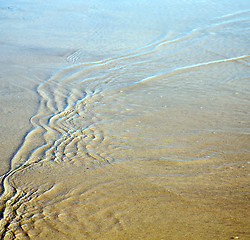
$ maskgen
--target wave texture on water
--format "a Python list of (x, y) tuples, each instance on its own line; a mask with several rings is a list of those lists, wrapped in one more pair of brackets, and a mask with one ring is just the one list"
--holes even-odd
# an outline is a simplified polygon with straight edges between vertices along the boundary
[[(60, 166), (78, 168), (84, 171), (120, 161), (142, 159), (175, 159), (182, 161), (181, 151), (189, 150), (191, 135), (198, 141), (199, 135), (214, 132), (232, 132), (244, 135), (249, 134), (249, 125), (247, 121), (246, 104), (249, 105), (247, 78), (249, 80), (249, 56), (245, 49), (234, 49), (228, 52), (227, 46), (223, 49), (221, 44), (225, 39), (223, 30), (232, 30), (232, 34), (226, 45), (233, 44), (235, 40), (244, 41), (245, 37), (244, 33), (238, 36), (237, 27), (244, 28), (248, 19), (245, 12), (222, 17), (214, 24), (206, 28), (194, 30), (184, 35), (173, 38), (171, 33), (167, 34), (164, 38), (128, 53), (115, 57), (93, 62), (83, 62), (84, 51), (79, 49), (66, 58), (72, 65), (58, 71), (46, 81), (38, 86), (37, 91), (40, 97), (39, 109), (36, 115), (31, 118), (33, 128), (27, 135), (11, 161), (11, 166), (9, 171), (1, 177), (2, 187), (2, 193), (0, 201), (1, 218), (0, 225), (0, 235), (3, 239), (9, 237), (21, 236), (28, 239), (30, 230), (26, 231), (23, 222), (25, 222), (23, 211), (43, 195), (49, 194), (55, 187), (54, 182), (50, 179), (42, 185), (38, 184), (31, 190), (27, 191), (28, 187), (19, 185), (17, 180), (20, 174), (45, 166), (49, 166), (48, 175)], [(207, 158), (207, 154), (216, 154), (215, 147), (205, 150), (206, 154), (192, 156), (188, 160)], [(119, 226), (124, 230), (124, 224), (115, 219), (108, 227), (112, 228), (119, 222)], [(152, 125), (160, 123), (159, 129), (154, 130)], [(177, 141), (184, 136), (187, 140), (182, 143)], [(239, 118), (243, 121), (240, 126), (236, 124)], [(238, 115), (234, 118), (231, 113), (237, 111)], [(36, 213), (30, 217), (36, 222)], [(236, 101), (233, 105), (228, 97)], [(92, 226), (93, 231), (100, 230)]]

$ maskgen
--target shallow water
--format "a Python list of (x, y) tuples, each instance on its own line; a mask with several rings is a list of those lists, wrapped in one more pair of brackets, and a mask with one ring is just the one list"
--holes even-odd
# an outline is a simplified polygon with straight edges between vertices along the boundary
[(85, 1), (81, 4), (77, 1), (9, 2), (0, 4), (1, 38), (0, 92), (1, 124), (1, 163), (0, 170), (2, 183), (0, 232), (2, 239), (85, 239), (228, 239), (233, 238), (248, 239), (250, 235), (248, 228), (249, 196), (248, 187), (249, 173), (249, 109), (250, 105), (249, 90), (249, 4), (245, 1), (193, 1), (169, 1), (137, 1)]

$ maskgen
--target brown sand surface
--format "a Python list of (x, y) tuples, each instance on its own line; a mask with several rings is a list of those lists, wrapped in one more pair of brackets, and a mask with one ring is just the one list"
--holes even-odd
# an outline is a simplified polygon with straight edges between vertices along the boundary
[[(45, 239), (53, 237), (53, 239), (197, 239), (231, 239), (235, 237), (247, 240), (250, 234), (248, 228), (249, 208), (247, 167), (243, 167), (244, 159), (249, 159), (249, 154), (240, 156), (223, 156), (217, 159), (209, 159), (209, 164), (201, 161), (189, 163), (180, 163), (160, 161), (146, 162), (136, 161), (111, 165), (96, 169), (88, 169), (84, 172), (77, 167), (70, 165), (65, 169), (48, 163), (25, 170), (19, 172), (11, 184), (15, 186), (25, 186), (19, 201), (12, 205), (16, 211), (15, 216), (8, 228), (13, 230), (6, 233), (6, 239), (14, 233), (18, 239), (24, 239), (28, 236), (32, 239)], [(239, 165), (230, 164), (231, 160), (239, 157)]]
[(174, 239), (250, 239), (249, 208), (250, 121), (249, 74), (249, 3), (245, 1), (167, 1), (102, 1), (25, 1), (0, 3), (0, 174), (1, 184), (0, 207), (0, 239), (40, 239), (128, 239)]

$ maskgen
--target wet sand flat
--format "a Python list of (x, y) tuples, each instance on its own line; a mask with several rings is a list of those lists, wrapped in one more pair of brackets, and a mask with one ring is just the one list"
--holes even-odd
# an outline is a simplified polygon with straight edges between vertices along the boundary
[(193, 239), (249, 239), (249, 165), (250, 161), (249, 112), (250, 103), (249, 92), (249, 3), (245, 1), (217, 1), (213, 2), (192, 0), (175, 3), (171, 1), (102, 1), (66, 1), (6, 2), (0, 4), (0, 49), (1, 53), (0, 66), (0, 156), (1, 193), (0, 200), (0, 239)]

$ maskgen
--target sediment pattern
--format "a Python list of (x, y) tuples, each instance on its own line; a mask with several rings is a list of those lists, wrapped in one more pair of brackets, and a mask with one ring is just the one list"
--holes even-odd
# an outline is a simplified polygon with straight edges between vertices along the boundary
[[(213, 68), (214, 73), (212, 77), (218, 75), (220, 70), (227, 64), (239, 69), (248, 67), (249, 55), (245, 54), (227, 56), (222, 52), (213, 50), (214, 45), (209, 45), (212, 38), (222, 39), (220, 32), (224, 27), (228, 28), (246, 24), (245, 12), (219, 18), (214, 24), (207, 28), (196, 29), (184, 35), (175, 37), (170, 32), (162, 39), (140, 48), (118, 56), (94, 62), (82, 63), (83, 50), (79, 49), (66, 58), (72, 65), (60, 70), (36, 89), (40, 99), (39, 109), (36, 115), (31, 118), (33, 128), (27, 135), (11, 161), (11, 166), (9, 171), (1, 177), (2, 187), (2, 193), (0, 201), (0, 233), (1, 239), (15, 239), (17, 235), (21, 239), (30, 239), (29, 233), (32, 229), (25, 230), (25, 221), (32, 225), (40, 219), (45, 219), (48, 209), (53, 212), (51, 206), (44, 208), (32, 203), (41, 196), (53, 192), (54, 186), (50, 184), (40, 189), (39, 187), (27, 192), (24, 188), (15, 184), (15, 176), (21, 173), (32, 169), (36, 166), (51, 163), (58, 165), (76, 166), (85, 169), (89, 169), (104, 165), (111, 164), (117, 160), (112, 157), (112, 152), (118, 153), (129, 145), (128, 138), (118, 136), (119, 132), (115, 135), (105, 134), (106, 130), (100, 127), (106, 125), (151, 113), (154, 107), (154, 112), (160, 111), (151, 101), (145, 98), (145, 94), (150, 93), (154, 96), (158, 95), (165, 91), (171, 99), (171, 90), (176, 94), (176, 89), (186, 89), (184, 94), (181, 90), (179, 97), (194, 93), (204, 94), (204, 88), (208, 92), (214, 91), (217, 86), (233, 92), (235, 84), (246, 79), (245, 75), (230, 78), (226, 75), (219, 79), (210, 79), (210, 82), (203, 81), (198, 78), (190, 77), (203, 72), (207, 73)], [(107, 216), (106, 228), (117, 228), (124, 229), (124, 224), (116, 213), (118, 206), (110, 206), (106, 205), (102, 213), (95, 206), (89, 214)], [(58, 225), (51, 226), (51, 231), (63, 236), (68, 233), (62, 226), (67, 221), (81, 221), (81, 228), (85, 229), (85, 219), (69, 219), (68, 213), (57, 213), (55, 209), (54, 216)], [(88, 191), (84, 192), (76, 193), (69, 193), (60, 199), (57, 198), (57, 204), (62, 204), (66, 201), (73, 202), (80, 199), (87, 199)], [(88, 227), (90, 232), (98, 232), (101, 227), (94, 221), (91, 226), (91, 216), (84, 215), (89, 219)], [(245, 99), (246, 89), (242, 88), (237, 91), (238, 98)], [(95, 202), (102, 205), (102, 195), (98, 186), (99, 192), (96, 196)], [(33, 230), (39, 236), (39, 228)], [(129, 99), (130, 93), (134, 94), (131, 99)], [(148, 137), (144, 137), (145, 145)], [(200, 58), (207, 60), (201, 62)], [(126, 131), (121, 126), (121, 131)], [(86, 204), (92, 204), (86, 200)], [(93, 189), (89, 191), (97, 191)]]

